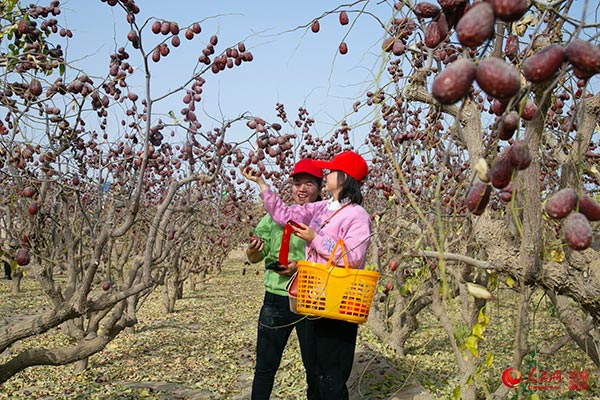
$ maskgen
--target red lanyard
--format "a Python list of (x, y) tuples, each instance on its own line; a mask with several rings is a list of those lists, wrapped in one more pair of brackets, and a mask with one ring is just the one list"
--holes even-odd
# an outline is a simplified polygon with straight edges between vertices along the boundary
[(331, 220), (334, 216), (344, 208), (350, 204), (351, 203), (346, 203), (338, 209), (328, 218), (322, 223), (319, 229), (320, 230), (322, 230)]
[(289, 249), (291, 234), (293, 233), (293, 229), (290, 224), (286, 224), (284, 227), (278, 261), (282, 266), (287, 267), (288, 265), (288, 259)]

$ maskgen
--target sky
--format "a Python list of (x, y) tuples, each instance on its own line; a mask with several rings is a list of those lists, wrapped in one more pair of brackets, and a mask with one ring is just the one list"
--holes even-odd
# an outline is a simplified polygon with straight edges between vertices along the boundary
[[(352, 104), (363, 97), (366, 91), (375, 89), (378, 77), (387, 78), (381, 46), (384, 36), (383, 26), (392, 15), (393, 1), (358, 0), (355, 4), (309, 0), (298, 2), (263, 0), (223, 0), (219, 1), (191, 0), (136, 0), (142, 12), (136, 16), (138, 24), (150, 21), (144, 30), (143, 39), (147, 49), (164, 37), (150, 33), (149, 25), (157, 18), (176, 21), (181, 28), (199, 20), (202, 28), (201, 34), (191, 42), (183, 39), (180, 47), (172, 49), (170, 55), (157, 63), (151, 63), (153, 80), (152, 95), (156, 96), (181, 86), (191, 74), (199, 55), (212, 34), (218, 36), (217, 54), (242, 40), (255, 57), (252, 62), (214, 74), (208, 71), (200, 106), (206, 115), (199, 117), (205, 130), (219, 125), (222, 120), (232, 119), (244, 113), (260, 116), (271, 122), (277, 122), (275, 106), (278, 102), (285, 104), (288, 117), (293, 122), (300, 106), (305, 106), (316, 121), (311, 131), (319, 136), (328, 137), (345, 118), (352, 129), (354, 146), (361, 146), (369, 129), (361, 115), (352, 114)], [(97, 0), (62, 0), (60, 22), (72, 30), (74, 35), (67, 48), (67, 59), (77, 60), (76, 65), (91, 75), (105, 76), (110, 56), (119, 47), (126, 45), (133, 65), (140, 65), (140, 58), (125, 39), (129, 28), (123, 10)], [(182, 94), (165, 100), (158, 106), (165, 115), (171, 109), (179, 118)], [(143, 72), (139, 70), (127, 81), (133, 90), (141, 92), (143, 88)], [(241, 126), (232, 130), (233, 141), (245, 139), (250, 132)], [(351, 22), (343, 27), (338, 20), (340, 10), (347, 10)], [(314, 34), (310, 29), (311, 22), (320, 16), (320, 33)], [(348, 53), (342, 56), (337, 50), (341, 40), (348, 43)], [(577, 0), (574, 12), (576, 16), (583, 2)], [(297, 128), (283, 126), (287, 133)], [(358, 13), (363, 7), (366, 12)]]
[[(203, 109), (217, 120), (235, 117), (246, 112), (275, 121), (275, 103), (285, 103), (288, 116), (293, 121), (300, 106), (305, 106), (316, 121), (314, 128), (316, 133), (325, 136), (338, 126), (340, 121), (352, 111), (352, 105), (373, 83), (373, 77), (381, 67), (381, 42), (383, 35), (381, 24), (371, 17), (350, 12), (350, 24), (341, 26), (338, 12), (327, 15), (320, 21), (321, 29), (317, 35), (310, 30), (310, 22), (334, 9), (338, 3), (310, 0), (304, 2), (228, 0), (218, 1), (174, 0), (167, 2), (160, 0), (137, 0), (142, 12), (135, 17), (139, 24), (151, 17), (176, 21), (181, 28), (199, 20), (203, 31), (198, 37), (189, 42), (182, 37), (181, 47), (172, 50), (169, 56), (152, 65), (153, 85), (151, 94), (156, 95), (180, 86), (191, 73), (199, 54), (211, 35), (216, 34), (219, 39), (217, 53), (242, 41), (253, 54), (255, 61), (215, 74), (207, 72), (202, 103)], [(67, 48), (69, 60), (78, 59), (77, 64), (89, 74), (101, 76), (107, 72), (109, 56), (117, 48), (126, 44), (126, 35), (129, 29), (124, 11), (96, 0), (85, 0), (85, 12), (81, 8), (82, 0), (61, 1), (62, 13), (59, 20), (72, 30), (74, 36)], [(377, 9), (384, 19), (390, 17), (389, 5), (367, 1), (359, 3), (353, 10), (358, 10), (366, 4), (367, 9)], [(164, 107), (173, 110), (178, 117), (182, 104), (179, 96), (165, 101)], [(143, 72), (136, 71), (134, 80), (129, 80), (129, 84), (141, 91)], [(345, 56), (338, 53), (338, 45), (343, 39), (348, 43), (349, 51)], [(147, 43), (156, 39), (147, 26), (143, 39)], [(211, 126), (211, 121), (202, 117), (203, 129)], [(140, 64), (139, 57), (131, 60), (133, 64)], [(128, 50), (133, 56), (134, 50), (129, 46)]]

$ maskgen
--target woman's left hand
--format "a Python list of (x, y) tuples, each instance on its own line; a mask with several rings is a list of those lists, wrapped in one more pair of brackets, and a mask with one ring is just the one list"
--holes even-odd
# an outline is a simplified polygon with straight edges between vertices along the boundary
[(297, 261), (295, 260), (290, 260), (287, 267), (285, 268), (275, 270), (278, 274), (286, 276), (290, 276), (294, 274), (297, 270)]

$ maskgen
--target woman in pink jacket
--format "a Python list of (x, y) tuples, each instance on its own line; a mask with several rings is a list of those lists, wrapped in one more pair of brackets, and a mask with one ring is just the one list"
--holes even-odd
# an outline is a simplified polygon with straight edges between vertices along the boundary
[[(300, 205), (285, 205), (278, 195), (270, 189), (269, 185), (251, 169), (246, 168), (242, 171), (245, 177), (259, 185), (265, 209), (276, 223), (283, 225), (292, 220), (299, 224), (294, 229), (294, 233), (307, 242), (306, 253), (307, 260), (326, 265), (338, 239), (344, 240), (346, 257), (351, 268), (364, 268), (371, 235), (370, 216), (362, 206), (361, 181), (366, 177), (368, 169), (366, 161), (358, 153), (347, 151), (339, 154), (330, 161), (312, 161), (316, 166), (329, 171), (325, 179), (325, 190), (331, 194), (331, 199)], [(314, 365), (319, 391), (312, 400), (343, 400), (349, 397), (346, 383), (352, 369), (357, 333), (357, 324), (326, 318), (309, 319), (309, 329), (312, 335), (310, 342), (314, 351)], [(333, 259), (336, 265), (343, 266), (342, 250), (338, 247)]]

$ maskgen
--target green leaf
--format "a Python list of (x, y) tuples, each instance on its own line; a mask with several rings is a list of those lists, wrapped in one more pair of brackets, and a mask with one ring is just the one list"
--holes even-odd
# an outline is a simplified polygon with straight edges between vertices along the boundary
[(457, 342), (463, 342), (464, 338), (469, 334), (469, 330), (467, 325), (465, 324), (458, 324), (458, 325), (454, 327), (454, 336)]
[(400, 295), (405, 296), (408, 294), (408, 289), (406, 284), (399, 287), (399, 291)]
[(486, 368), (490, 369), (493, 362), (494, 356), (492, 353), (491, 353), (487, 353), (485, 358), (485, 362)]
[(472, 334), (478, 338), (483, 340), (484, 338), (483, 334), (485, 330), (485, 327), (478, 323), (474, 325), (472, 330)]
[(479, 311), (478, 319), (478, 323), (482, 325), (484, 328), (485, 329), (489, 323), (489, 318), (484, 312), (484, 308), (482, 307)]
[(508, 287), (513, 288), (515, 284), (515, 280), (513, 278), (509, 277), (506, 279), (506, 283)]
[(376, 265), (374, 264), (369, 264), (365, 266), (365, 270), (374, 271), (376, 270)]
[(458, 387), (455, 387), (452, 393), (452, 400), (460, 400), (461, 398), (461, 390), (460, 386), (456, 386)]
[(478, 339), (474, 335), (470, 335), (465, 341), (465, 346), (476, 358), (478, 355)]
[(491, 273), (490, 276), (489, 287), (495, 289), (499, 288), (498, 287), (498, 274), (496, 273)]

